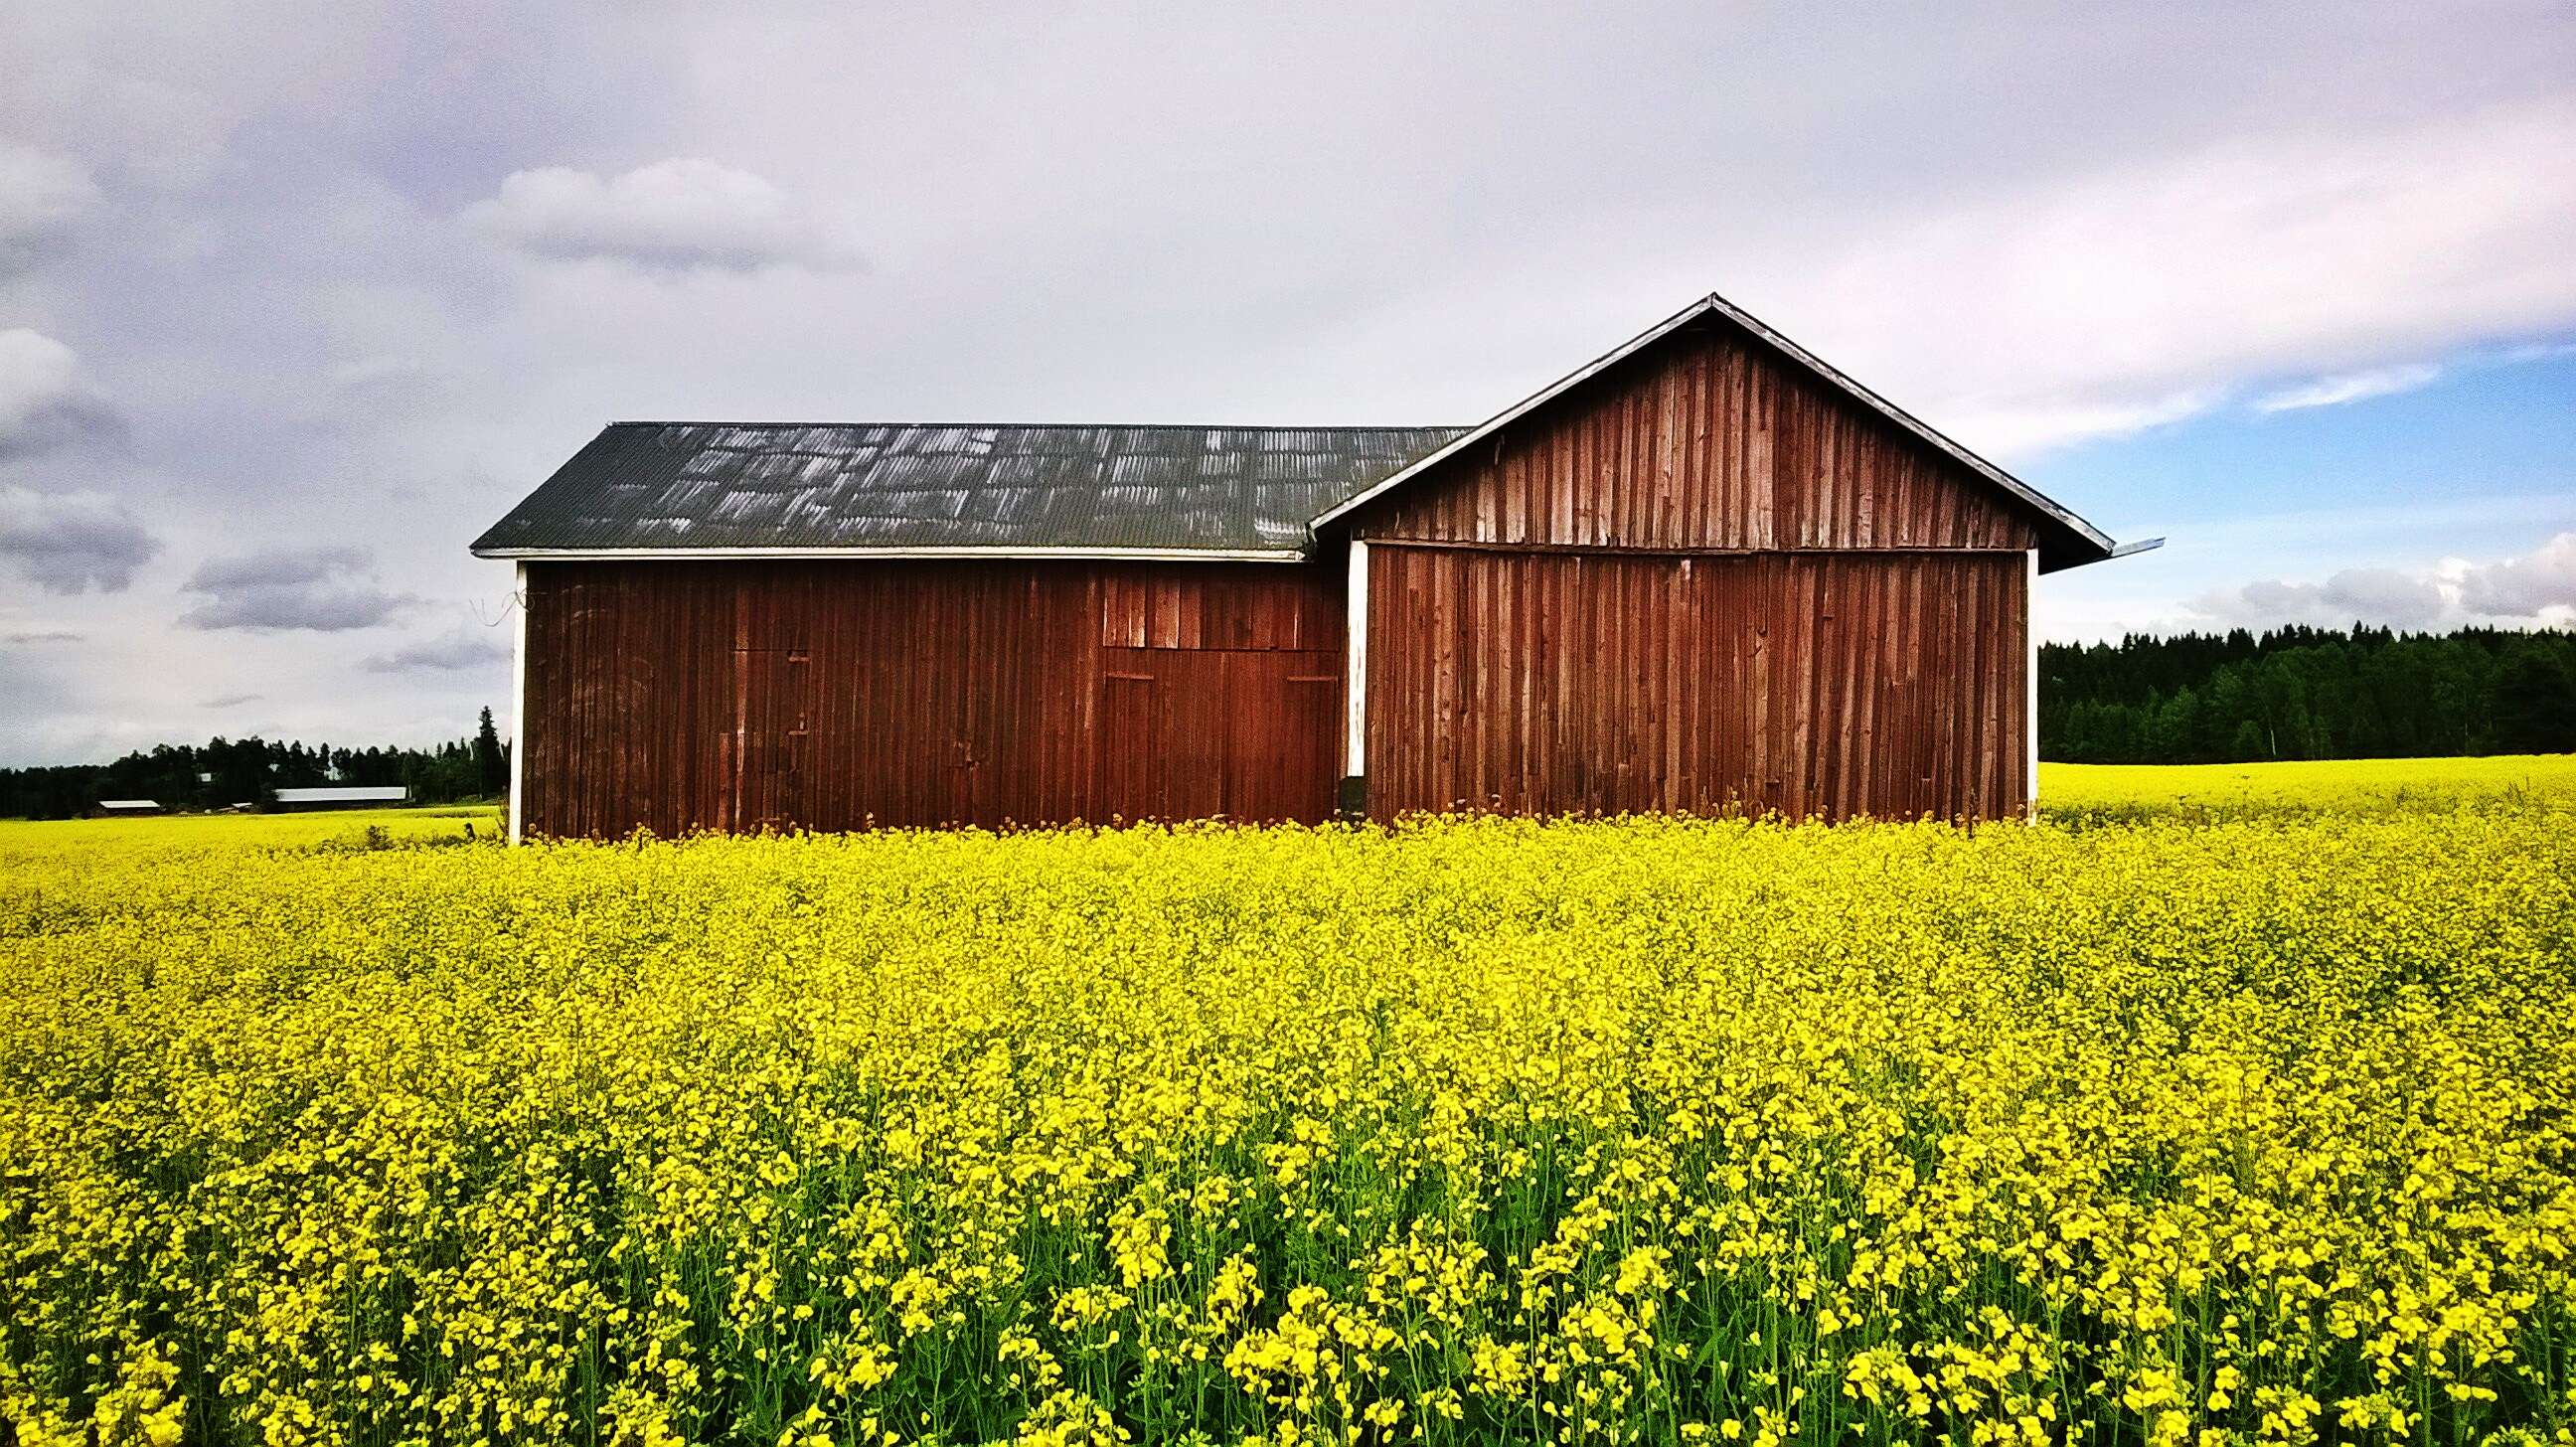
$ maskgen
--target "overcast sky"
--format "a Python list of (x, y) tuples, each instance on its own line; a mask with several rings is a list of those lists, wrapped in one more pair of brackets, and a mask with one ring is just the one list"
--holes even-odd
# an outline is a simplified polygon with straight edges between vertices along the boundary
[(2576, 585), (2576, 6), (2139, 6), (2131, 18), (1937, 7), (1633, 7), (1221, 6), (520, 5), (0, 2), (0, 563), (0, 763), (100, 760), (142, 743), (251, 733), (356, 743), (455, 736), (486, 701), (507, 715), (509, 567), (470, 559), (465, 545), (608, 420), (626, 418), (1468, 424), (1480, 420), (1701, 293), (1717, 290), (2121, 537), (2169, 534), (2166, 551), (2046, 579), (2040, 625), (2054, 638), (2262, 622), (2568, 621)]

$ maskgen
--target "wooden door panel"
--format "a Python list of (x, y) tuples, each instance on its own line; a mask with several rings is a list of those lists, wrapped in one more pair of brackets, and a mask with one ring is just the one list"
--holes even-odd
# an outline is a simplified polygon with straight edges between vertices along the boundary
[(1226, 765), (1226, 815), (1246, 822), (1318, 822), (1330, 813), (1336, 758), (1334, 747), (1340, 711), (1340, 654), (1299, 651), (1248, 651), (1223, 654), (1227, 668), (1228, 754)]
[(1161, 734), (1154, 674), (1114, 668), (1105, 675), (1098, 730), (1100, 799), (1093, 813), (1104, 822), (1160, 817), (1161, 802), (1155, 767)]
[(809, 654), (802, 648), (736, 648), (733, 658), (735, 723), (729, 749), (732, 771), (727, 828), (738, 830), (789, 829), (808, 820), (806, 790), (813, 709)]
[(1174, 821), (1220, 817), (1246, 821), (1322, 820), (1332, 808), (1335, 727), (1339, 712), (1339, 653), (1300, 650), (1144, 649), (1108, 648), (1102, 696), (1097, 818)]

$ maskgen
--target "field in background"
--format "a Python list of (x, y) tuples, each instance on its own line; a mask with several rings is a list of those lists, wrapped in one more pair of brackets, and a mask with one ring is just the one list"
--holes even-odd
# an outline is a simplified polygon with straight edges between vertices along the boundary
[(2476, 808), (2414, 786), (2323, 813), (2314, 783), (2287, 806), (2222, 823), (2158, 806), (2143, 824), (2061, 829), (1482, 821), (1406, 829), (886, 835), (520, 849), (457, 845), (463, 820), (440, 811), (0, 826), (0, 1419), (21, 1441), (1055, 1442), (1684, 1442), (2463, 1440), (2576, 1429), (2576, 811), (2481, 785)]
[[(2056, 822), (2079, 824), (2167, 817), (2206, 819), (2323, 812), (2352, 814), (2444, 809), (2501, 802), (2576, 808), (2576, 755), (2517, 756), (2198, 765), (2102, 765), (2042, 763), (2040, 814)], [(71, 821), (0, 820), (0, 862), (68, 849), (115, 852), (210, 848), (363, 848), (391, 843), (462, 843), (469, 823), (481, 838), (499, 837), (507, 827), (504, 811), (491, 805), (278, 814), (181, 816)]]
[(2110, 765), (2043, 763), (2040, 769), (2041, 813), (2066, 823), (2168, 815), (2215, 818), (2267, 813), (2368, 813), (2447, 808), (2462, 804), (2527, 803), (2563, 808), (2576, 807), (2576, 755), (2522, 755), (2485, 757), (2354, 760), (2192, 765)]
[(436, 806), (430, 807), (267, 814), (170, 815), (125, 819), (63, 820), (0, 820), (0, 864), (70, 851), (95, 856), (204, 850), (340, 848), (360, 849), (392, 844), (464, 843), (468, 823), (483, 838), (501, 837), (506, 831), (506, 814), (492, 806)]

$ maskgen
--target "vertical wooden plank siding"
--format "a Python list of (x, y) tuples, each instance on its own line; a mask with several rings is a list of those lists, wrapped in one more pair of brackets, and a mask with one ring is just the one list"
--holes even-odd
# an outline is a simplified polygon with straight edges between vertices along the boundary
[[(1321, 819), (1357, 764), (1372, 815), (1471, 807), (1528, 813), (1772, 810), (1794, 817), (2008, 817), (2026, 809), (2032, 780), (2029, 608), (2039, 529), (2024, 506), (1891, 421), (1714, 317), (1663, 338), (1349, 516), (1347, 555), (1327, 538), (1306, 565), (1041, 561), (543, 562), (526, 568), (521, 814), (528, 833), (559, 835), (1202, 817)], [(1365, 637), (1344, 648), (1353, 597), (1364, 601)]]
[(1528, 813), (1773, 810), (1795, 817), (2007, 817), (2027, 807), (2028, 565), (2038, 528), (2017, 503), (1917, 438), (1718, 318), (1672, 334), (1351, 516), (1351, 536), (1370, 545), (1366, 696), (1370, 810), (1377, 816), (1466, 807)]
[(1664, 340), (1352, 515), (1351, 534), (1360, 539), (1657, 550), (2026, 549), (2037, 545), (2037, 529), (2017, 504), (1917, 438), (1726, 324), (1712, 320)]
[(1793, 818), (1870, 816), (1987, 819), (2020, 815), (2027, 795), (2026, 553), (1954, 551), (1672, 555), (1380, 545), (1370, 549), (1369, 760), (1373, 815), (1474, 808), (1526, 814), (1777, 811)]
[(828, 829), (1200, 815), (1319, 820), (1332, 808), (1341, 689), (1342, 586), (1330, 570), (1279, 564), (1142, 564), (981, 560), (963, 563), (835, 561), (541, 563), (527, 567), (523, 823), (530, 834), (573, 837), (797, 826)]

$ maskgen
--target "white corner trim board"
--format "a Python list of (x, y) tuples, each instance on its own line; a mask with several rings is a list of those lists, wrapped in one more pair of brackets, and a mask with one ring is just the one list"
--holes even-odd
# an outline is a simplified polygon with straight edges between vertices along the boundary
[(1349, 545), (1346, 615), (1346, 725), (1343, 774), (1347, 779), (1365, 776), (1368, 609), (1368, 543), (1354, 538)]
[(523, 839), (524, 781), (527, 767), (526, 688), (528, 661), (528, 566), (524, 561), (514, 564), (513, 604), (515, 608), (513, 649), (514, 663), (511, 714), (511, 749), (507, 809), (507, 839), (513, 846)]
[(2034, 548), (2026, 551), (2027, 564), (2024, 606), (2024, 621), (2027, 649), (2025, 714), (2026, 746), (2025, 814), (2035, 820), (2038, 800), (2040, 751), (2039, 736), (2040, 648), (2037, 627), (2036, 593), (2039, 579), (2039, 551)]

